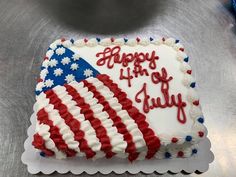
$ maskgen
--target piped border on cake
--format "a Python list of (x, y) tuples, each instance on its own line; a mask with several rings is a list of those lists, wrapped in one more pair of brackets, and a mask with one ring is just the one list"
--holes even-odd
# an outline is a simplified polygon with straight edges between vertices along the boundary
[[(182, 63), (180, 69), (185, 75), (183, 80), (183, 84), (187, 87), (189, 91), (188, 96), (188, 102), (191, 106), (190, 111), (190, 117), (194, 120), (193, 129), (191, 133), (181, 136), (173, 136), (165, 135), (157, 136), (160, 138), (163, 145), (174, 144), (181, 144), (186, 143), (195, 144), (205, 137), (208, 132), (203, 124), (204, 120), (199, 102), (199, 98), (195, 90), (196, 83), (191, 75), (192, 71), (190, 65), (188, 64), (189, 58), (185, 52), (183, 45), (179, 43), (179, 41), (172, 38), (161, 38), (155, 39), (151, 37), (149, 38), (138, 38), (134, 39), (120, 38), (117, 39), (113, 38), (108, 38), (102, 39), (98, 38), (73, 40), (74, 39), (66, 40), (65, 38), (59, 39), (52, 43), (49, 48), (44, 59), (42, 66), (42, 70), (40, 74), (40, 78), (37, 86), (42, 85), (45, 79), (45, 72), (48, 66), (48, 63), (54, 53), (58, 49), (58, 45), (67, 48), (74, 46), (79, 47), (94, 47), (98, 45), (104, 46), (117, 45), (126, 45), (131, 47), (135, 47), (136, 45), (147, 46), (151, 44), (156, 45), (166, 45), (171, 47), (177, 51), (177, 60)], [(197, 151), (196, 148), (191, 149), (195, 152)], [(169, 153), (167, 148), (165, 151), (168, 152)]]

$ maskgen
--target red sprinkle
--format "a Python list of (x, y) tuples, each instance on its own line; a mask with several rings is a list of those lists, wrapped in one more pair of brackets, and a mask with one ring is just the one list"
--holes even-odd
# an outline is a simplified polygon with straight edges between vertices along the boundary
[(178, 138), (174, 137), (173, 137), (171, 141), (173, 142), (171, 143), (177, 143), (178, 142)]
[(136, 40), (138, 42), (140, 42), (140, 38), (137, 37)]
[(37, 80), (38, 83), (43, 81), (44, 80), (40, 78), (38, 79)]
[(179, 50), (184, 51), (184, 48), (179, 48)]
[(200, 105), (199, 104), (199, 100), (197, 100), (192, 103), (196, 106)]
[(162, 41), (165, 41), (165, 38), (163, 36)]
[(84, 41), (86, 44), (88, 41), (88, 39), (85, 38)]
[(61, 38), (61, 42), (64, 42), (66, 39), (65, 38)]
[(187, 73), (191, 75), (192, 74), (192, 70), (187, 70)]
[(177, 155), (179, 157), (183, 157), (184, 153), (181, 151), (179, 151)]
[(200, 131), (198, 132), (199, 136), (199, 137), (203, 137), (204, 136), (204, 132)]
[(44, 60), (48, 60), (49, 59), (46, 55), (44, 58)]
[(113, 41), (115, 40), (112, 36), (111, 41), (111, 42), (115, 42)]

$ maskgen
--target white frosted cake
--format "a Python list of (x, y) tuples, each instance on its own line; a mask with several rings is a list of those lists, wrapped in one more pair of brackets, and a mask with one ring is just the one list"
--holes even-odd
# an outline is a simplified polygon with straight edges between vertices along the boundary
[(189, 157), (197, 153), (199, 143), (206, 135), (206, 129), (203, 124), (204, 120), (195, 87), (195, 82), (191, 74), (192, 70), (188, 63), (189, 59), (179, 41), (172, 38), (152, 39), (154, 38), (142, 39), (117, 39), (111, 38), (103, 39), (93, 39), (67, 40), (63, 39), (57, 40), (50, 45), (43, 62), (39, 80), (36, 89), (36, 102), (34, 107), (37, 117), (36, 130), (32, 144), (40, 151), (39, 155), (48, 157), (52, 156), (59, 159), (77, 156), (84, 156), (89, 159), (108, 158), (116, 157), (121, 158), (126, 158), (130, 161), (154, 158), (162, 159), (164, 158)]

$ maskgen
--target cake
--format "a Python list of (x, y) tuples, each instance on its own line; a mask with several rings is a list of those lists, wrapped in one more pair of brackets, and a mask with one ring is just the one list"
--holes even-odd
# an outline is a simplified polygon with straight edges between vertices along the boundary
[(117, 39), (111, 38), (102, 39), (98, 38), (73, 40), (67, 40), (63, 38), (55, 41), (50, 46), (42, 63), (40, 75), (36, 88), (36, 102), (34, 106), (34, 111), (37, 118), (36, 128), (32, 144), (38, 150), (40, 155), (60, 159), (77, 156), (95, 160), (101, 158), (125, 158), (131, 161), (155, 158), (159, 159), (168, 158), (184, 158), (197, 154), (199, 142), (206, 136), (207, 131), (204, 125), (204, 119), (199, 102), (199, 98), (195, 90), (195, 82), (190, 65), (188, 64), (189, 58), (180, 42), (172, 38), (141, 38), (131, 39), (121, 38)]

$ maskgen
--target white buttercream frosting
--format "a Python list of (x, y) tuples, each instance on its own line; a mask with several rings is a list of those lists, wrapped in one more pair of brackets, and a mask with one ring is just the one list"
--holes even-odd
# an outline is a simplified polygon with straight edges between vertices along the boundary
[(176, 44), (172, 47), (176, 50), (178, 50), (185, 47), (181, 44), (179, 43)]
[(71, 60), (70, 59), (69, 57), (64, 57), (61, 62), (63, 65), (69, 64)]
[(194, 101), (199, 100), (199, 97), (197, 93), (193, 88), (189, 88), (188, 94), (188, 98), (189, 102), (193, 102)]
[[(97, 69), (102, 73), (108, 74), (117, 84), (116, 74), (119, 68), (114, 68), (113, 74), (109, 74), (109, 69), (97, 66), (95, 54), (99, 51), (101, 52), (106, 47), (112, 45), (118, 45), (123, 46), (122, 52), (142, 51), (143, 53), (152, 49), (157, 49), (157, 55), (160, 57), (158, 61), (160, 66), (166, 66), (169, 73), (175, 77), (173, 81), (180, 78), (183, 87), (175, 88), (170, 84), (171, 91), (175, 93), (179, 91), (183, 91), (183, 97), (189, 106), (187, 114), (187, 117), (191, 123), (188, 124), (189, 128), (185, 128), (182, 130), (175, 124), (169, 126), (176, 130), (174, 134), (171, 130), (165, 133), (158, 134), (159, 130), (157, 125), (153, 126), (155, 123), (148, 113), (147, 117), (151, 127), (158, 135), (161, 141), (161, 149), (155, 154), (156, 158), (165, 158), (165, 153), (169, 152), (172, 157), (177, 157), (178, 152), (182, 150), (184, 157), (188, 157), (192, 154), (192, 150), (197, 145), (185, 145), (185, 139), (186, 135), (191, 135), (193, 139), (190, 144), (196, 144), (200, 139), (198, 133), (200, 130), (206, 134), (206, 128), (196, 120), (202, 115), (201, 106), (191, 104), (199, 99), (197, 92), (189, 85), (196, 80), (186, 71), (191, 70), (189, 63), (182, 61), (188, 57), (186, 53), (182, 51), (184, 48), (182, 44), (178, 43), (173, 38), (157, 39), (130, 39), (125, 42), (124, 38), (114, 39), (107, 38), (99, 40), (94, 38), (87, 40), (82, 39), (74, 41), (74, 45), (70, 40), (57, 40), (51, 44), (46, 56), (50, 60), (45, 60), (42, 65), (45, 69), (40, 72), (40, 78), (44, 80), (48, 73), (47, 67), (56, 67), (57, 63), (51, 58), (55, 52), (58, 55), (63, 55), (65, 51), (65, 47), (70, 49), (75, 53), (71, 59), (71, 61), (80, 59), (80, 56), (88, 58), (87, 62)], [(126, 158), (125, 149), (127, 145), (122, 136), (113, 125), (113, 121), (107, 118), (109, 117), (103, 107), (94, 96), (82, 83), (75, 82), (73, 76), (67, 75), (65, 80), (81, 94), (85, 99), (86, 103), (90, 105), (95, 110), (94, 115), (100, 120), (102, 124), (108, 131), (107, 133), (110, 139), (112, 146), (112, 151), (116, 153), (118, 157)], [(143, 136), (136, 124), (128, 114), (127, 111), (122, 110), (120, 104), (111, 91), (98, 80), (94, 78), (89, 78), (88, 81), (96, 87), (106, 98), (113, 109), (117, 111), (117, 115), (121, 117), (122, 121), (126, 126), (134, 141), (137, 151), (141, 152), (138, 159), (144, 159), (147, 151)], [(96, 136), (96, 134), (89, 121), (84, 120), (83, 114), (80, 113), (80, 109), (62, 86), (53, 88), (61, 100), (67, 105), (69, 105), (68, 110), (73, 116), (81, 122), (81, 128), (84, 132), (89, 145), (96, 154), (95, 159), (103, 157), (105, 155), (101, 150), (101, 144)], [(37, 96), (37, 110), (44, 108), (48, 113), (50, 118), (53, 118), (54, 125), (58, 125), (65, 141), (71, 149), (75, 149), (78, 153), (77, 155), (82, 155), (78, 147), (78, 142), (74, 141), (73, 134), (60, 116), (58, 112), (53, 109), (48, 100), (41, 94)], [(54, 143), (49, 137), (49, 130), (47, 125), (37, 125), (37, 130), (44, 139), (46, 147), (54, 152), (57, 158), (62, 158), (66, 155), (57, 150)], [(54, 83), (49, 79), (44, 82), (37, 83), (36, 91), (41, 91), (43, 87), (51, 87)], [(87, 77), (92, 76), (91, 70), (87, 69), (83, 74)], [(172, 137), (176, 137), (179, 141), (173, 146), (171, 141)], [(173, 67), (178, 66), (179, 71), (173, 71), (167, 67), (169, 66)], [(79, 68), (72, 64), (70, 69), (75, 70)], [(139, 86), (135, 84), (132, 92), (137, 90)], [(171, 59), (177, 59), (178, 63), (171, 63)], [(158, 124), (162, 125), (163, 120), (158, 120)], [(123, 81), (121, 87), (126, 91)], [(163, 115), (158, 112), (154, 115)], [(134, 104), (135, 102), (132, 97), (131, 98)], [(128, 96), (132, 95), (129, 91)], [(54, 73), (56, 76), (59, 72)]]
[(50, 51), (49, 49), (46, 53), (46, 56), (49, 58), (51, 58), (54, 53), (54, 51), (50, 49)]
[(194, 83), (194, 80), (192, 76), (188, 74), (185, 74), (183, 80), (184, 81), (182, 81), (185, 86), (190, 87), (190, 85), (193, 81)]
[(187, 57), (186, 53), (181, 51), (177, 51), (177, 60), (181, 61), (181, 62)]
[(129, 46), (133, 46), (137, 45), (137, 40), (135, 39), (130, 39), (125, 43)]
[[(191, 66), (186, 62), (182, 62), (181, 66), (180, 67), (181, 71), (185, 73), (189, 70), (191, 70)], [(182, 59), (181, 58), (181, 60), (182, 60)]]
[(58, 63), (59, 62), (55, 59), (51, 59), (48, 64), (48, 66), (53, 67), (55, 67)]
[(125, 43), (123, 38), (117, 38), (119, 39), (115, 39), (113, 43), (114, 45), (118, 45), (121, 46), (125, 44), (123, 43)]
[(36, 87), (36, 91), (42, 91), (43, 87), (45, 86), (44, 82), (39, 82)]
[(60, 68), (58, 68), (54, 70), (54, 75), (57, 76), (61, 76), (63, 74), (63, 70)]
[(78, 39), (80, 40), (76, 40), (74, 43), (74, 45), (78, 47), (82, 47), (85, 46), (85, 43), (83, 39)]
[(66, 82), (69, 83), (75, 80), (75, 76), (72, 74), (68, 74), (65, 78)]
[(73, 43), (69, 40), (67, 40), (63, 42), (62, 45), (67, 48), (69, 48), (72, 44)]
[(64, 47), (60, 47), (56, 49), (56, 54), (59, 55), (63, 55), (65, 52), (65, 48)]
[(155, 45), (159, 45), (163, 44), (163, 40), (160, 38), (156, 38), (158, 39), (154, 39), (150, 42)]
[(110, 38), (107, 38), (103, 39), (98, 43), (103, 46), (107, 46), (111, 45), (111, 39)]
[(86, 44), (88, 47), (93, 47), (97, 46), (97, 40), (94, 38), (93, 38), (89, 40), (88, 41)]
[(146, 38), (141, 38), (139, 44), (143, 46), (146, 46), (150, 44), (150, 40)]
[(169, 46), (174, 46), (176, 40), (173, 38), (168, 38), (164, 41), (164, 45), (165, 44)]
[(43, 67), (48, 67), (49, 61), (50, 60), (44, 60), (42, 64)]

